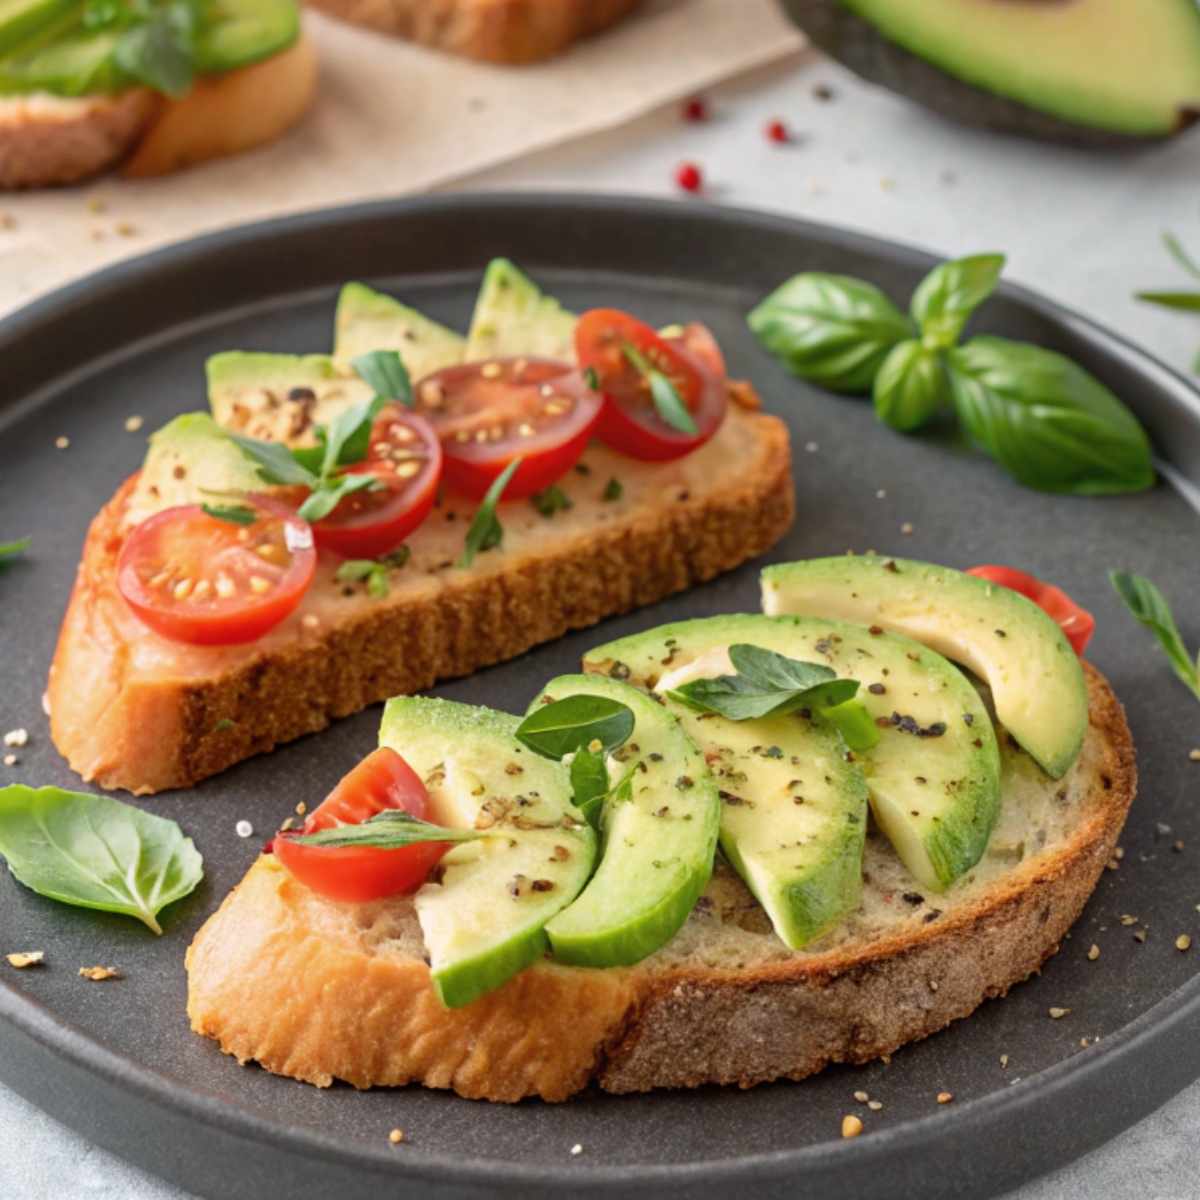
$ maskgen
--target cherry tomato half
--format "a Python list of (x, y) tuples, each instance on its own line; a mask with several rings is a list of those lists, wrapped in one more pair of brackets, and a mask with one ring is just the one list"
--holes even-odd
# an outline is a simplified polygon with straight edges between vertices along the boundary
[(1082, 656), (1094, 632), (1095, 620), (1092, 614), (1080, 606), (1058, 587), (1044, 582), (1034, 576), (1011, 567), (995, 565), (981, 565), (969, 569), (967, 573), (1009, 588), (1031, 599), (1058, 623), (1077, 655)]
[(510, 358), (463, 364), (434, 373), (417, 383), (414, 394), (418, 411), (428, 419), (442, 440), (445, 480), (452, 488), (472, 498), (479, 499), (515, 457), (524, 460), (505, 490), (504, 499), (520, 499), (545, 489), (564, 475), (581, 457), (601, 411), (601, 398), (586, 385), (580, 373), (564, 362), (536, 358)]
[(382, 485), (377, 489), (358, 491), (345, 498), (330, 514), (312, 526), (317, 544), (347, 558), (374, 558), (396, 548), (411, 533), (421, 525), (430, 512), (442, 474), (443, 459), (440, 441), (427, 420), (398, 404), (383, 408), (372, 429), (367, 458), (347, 469), (349, 473), (373, 473)]
[[(295, 877), (321, 895), (340, 901), (363, 902), (413, 892), (420, 887), (449, 848), (450, 843), (421, 843), (393, 850), (370, 847), (326, 847), (297, 844), (287, 833), (281, 833), (273, 840), (272, 851)], [(340, 825), (357, 824), (382, 811), (399, 808), (422, 820), (427, 818), (428, 794), (422, 781), (400, 755), (388, 748), (380, 748), (368, 756), (347, 774), (306, 821), (302, 833), (307, 834)]]
[(155, 514), (134, 528), (121, 551), (117, 568), (117, 586), (124, 599), (147, 626), (170, 639), (196, 644), (218, 645), (248, 642), (259, 638), (295, 610), (312, 581), (317, 559), (311, 527), (284, 505), (265, 497), (253, 496), (240, 503), (256, 511), (257, 519), (249, 525), (211, 517), (198, 506), (174, 507)]
[[(728, 406), (724, 378), (713, 369), (720, 352), (703, 326), (693, 327), (692, 342), (695, 350), (688, 348), (687, 329), (681, 338), (667, 341), (645, 324), (618, 310), (596, 309), (583, 314), (576, 327), (576, 351), (581, 368), (594, 370), (606, 401), (594, 434), (622, 453), (641, 460), (658, 461), (682, 457), (707, 441), (719, 428)], [(667, 423), (656, 410), (648, 380), (631, 359), (630, 350), (668, 378), (693, 418), (697, 433), (686, 433)]]

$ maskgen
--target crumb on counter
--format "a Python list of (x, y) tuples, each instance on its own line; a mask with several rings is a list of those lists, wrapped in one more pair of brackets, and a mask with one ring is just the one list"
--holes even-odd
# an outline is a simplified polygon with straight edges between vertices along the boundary
[(1094, 962), (1099, 959), (1101, 952), (1098, 944), (1093, 943), (1087, 952), (1087, 959)]
[(867, 1106), (869, 1110), (877, 1112), (883, 1110), (883, 1104), (878, 1100), (872, 1099), (867, 1102)]
[(938, 1093), (936, 1098), (939, 1105), (943, 1105), (951, 1103), (954, 1099), (954, 1094), (946, 1090)]
[(253, 836), (254, 830), (253, 826), (248, 820), (242, 819), (237, 822), (235, 826), (235, 833), (241, 838), (248, 838)]
[(1048, 1010), (1049, 1019), (1056, 1020), (1061, 1019), (1070, 1013), (1071, 1009), (1063, 1007), (1052, 1006)]
[(584, 1151), (581, 1143), (575, 1143), (570, 1150), (570, 1154), (573, 1156), (579, 1156)]
[(54, 443), (56, 448), (62, 450), (69, 448), (70, 444), (70, 440), (67, 436), (63, 435), (56, 438)]
[(399, 1128), (393, 1128), (388, 1135), (388, 1140), (390, 1144), (397, 1145), (404, 1141), (405, 1137), (404, 1131)]
[(901, 534), (906, 536), (914, 534), (914, 525), (910, 522), (905, 522), (901, 524), (900, 529)]
[(854, 1114), (847, 1114), (842, 1118), (841, 1127), (841, 1136), (845, 1139), (858, 1137), (863, 1132), (864, 1128), (862, 1120)]
[(5, 957), (11, 966), (18, 969), (22, 969), (45, 964), (45, 952), (40, 950), (9, 953)]
[(854, 1099), (860, 1103), (868, 1103), (870, 1098), (868, 1093), (861, 1090), (853, 1092)]
[(1177, 950), (1181, 952), (1185, 952), (1189, 950), (1193, 941), (1190, 936), (1186, 934), (1181, 934), (1176, 939), (1174, 944)]
[(82, 967), (78, 970), (80, 976), (90, 981), (97, 982), (119, 979), (123, 977), (119, 970), (101, 965)]
[(17, 765), (19, 761), (18, 756), (11, 752), (3, 756), (3, 765), (7, 767), (12, 767)]
[(14, 747), (19, 748), (28, 745), (29, 736), (27, 730), (23, 728), (17, 728), (8, 731), (4, 735), (3, 740), (5, 747)]
[(124, 428), (126, 432), (134, 433), (139, 431), (143, 427), (144, 419), (141, 415), (129, 415), (124, 422)]

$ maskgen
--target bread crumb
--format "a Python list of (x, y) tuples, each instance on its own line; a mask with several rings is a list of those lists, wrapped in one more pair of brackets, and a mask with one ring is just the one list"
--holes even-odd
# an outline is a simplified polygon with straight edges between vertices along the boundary
[(900, 527), (900, 531), (902, 535), (911, 535), (914, 531), (914, 527), (912, 523), (908, 522), (904, 522)]
[(87, 205), (89, 212), (96, 214), (104, 213), (107, 209), (107, 202), (104, 198), (95, 195), (88, 198)]
[(3, 766), (10, 767), (17, 765), (19, 760), (16, 754), (12, 753), (9, 753), (3, 756)]
[(573, 1156), (577, 1156), (583, 1153), (583, 1148), (580, 1143), (576, 1143), (571, 1148), (569, 1153)]
[(1050, 1007), (1048, 1011), (1049, 1017), (1055, 1020), (1063, 1018), (1071, 1012), (1070, 1008), (1056, 1007)]
[(847, 1114), (842, 1118), (841, 1127), (841, 1136), (845, 1139), (858, 1137), (864, 1131), (864, 1125), (860, 1118), (852, 1114)]
[(999, 1060), (1002, 1069), (1006, 1069), (1010, 1060), (1008, 1054), (1001, 1054)]
[(1139, 929), (1134, 932), (1133, 936), (1134, 940), (1141, 944), (1145, 942), (1147, 937), (1147, 931), (1144, 929)]
[(867, 1103), (869, 1100), (869, 1094), (861, 1090), (853, 1092), (854, 1099), (860, 1103)]
[(55, 439), (55, 446), (57, 449), (64, 450), (70, 447), (70, 439), (65, 436), (60, 436)]
[(1099, 959), (1101, 952), (1099, 946), (1093, 942), (1087, 953), (1087, 959), (1094, 962)]
[(307, 811), (307, 806), (305, 802), (299, 801), (295, 807), (295, 813), (301, 816), (305, 815)]
[(44, 964), (45, 956), (44, 951), (9, 952), (6, 956), (8, 963), (15, 968), (22, 969)]
[(1200, 762), (1200, 748), (1194, 748), (1190, 750), (1188, 757), (1193, 762)]
[(1192, 942), (1191, 937), (1186, 934), (1182, 934), (1175, 939), (1175, 946), (1178, 951), (1185, 952), (1190, 949)]
[(254, 830), (252, 825), (248, 820), (242, 819), (237, 822), (235, 826), (236, 835), (242, 838), (248, 838), (253, 836)]
[(814, 441), (810, 441), (805, 444), (806, 453), (816, 453), (819, 449), (819, 444)]
[(954, 1098), (953, 1093), (947, 1091), (943, 1091), (937, 1094), (937, 1103), (940, 1105), (950, 1104)]
[(134, 237), (139, 232), (137, 226), (132, 223), (127, 221), (123, 221), (118, 223), (115, 227), (116, 232), (121, 236), (126, 237)]
[(16, 228), (17, 223), (15, 217), (8, 213), (0, 213), (0, 230), (11, 230)]
[(89, 967), (82, 967), (78, 970), (80, 976), (90, 981), (97, 982), (122, 978), (120, 971), (114, 968), (97, 965)]
[(404, 1141), (405, 1135), (403, 1130), (399, 1128), (393, 1128), (388, 1135), (389, 1142), (393, 1145), (397, 1145)]
[(867, 1107), (872, 1111), (878, 1111), (882, 1110), (883, 1106), (882, 1102), (875, 1100), (869, 1100), (867, 1103)]
[(27, 730), (23, 728), (18, 728), (5, 732), (3, 740), (6, 747), (23, 747), (27, 745), (29, 739)]
[(131, 415), (124, 420), (124, 429), (128, 432), (132, 433), (137, 432), (143, 427), (144, 419), (141, 415)]

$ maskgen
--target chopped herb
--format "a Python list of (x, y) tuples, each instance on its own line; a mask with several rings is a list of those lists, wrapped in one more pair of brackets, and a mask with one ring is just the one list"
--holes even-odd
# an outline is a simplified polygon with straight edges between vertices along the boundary
[(390, 592), (389, 577), (390, 570), (404, 566), (412, 554), (407, 546), (402, 546), (396, 550), (376, 559), (356, 560), (346, 560), (339, 567), (334, 577), (338, 582), (349, 583), (365, 581), (368, 593), (375, 598), (385, 598)]
[(236, 728), (236, 722), (226, 716), (218, 720), (214, 725), (212, 731), (214, 733), (224, 732), (231, 729)]
[(483, 831), (442, 827), (415, 817), (402, 809), (387, 809), (360, 823), (340, 825), (323, 829), (310, 834), (296, 835), (291, 839), (297, 844), (330, 847), (356, 846), (383, 849), (396, 849), (420, 843), (439, 842), (462, 842), (479, 839), (488, 835)]
[(496, 509), (504, 491), (524, 460), (519, 457), (514, 459), (492, 483), (479, 506), (467, 531), (463, 552), (456, 565), (469, 568), (478, 553), (500, 546), (503, 539), (503, 528), (497, 516)]
[(553, 517), (555, 513), (573, 508), (573, 502), (556, 484), (542, 491), (534, 494), (530, 499), (533, 506), (541, 515), (548, 518)]
[(594, 391), (598, 391), (600, 386), (598, 373), (594, 367), (590, 366), (584, 370), (583, 375), (584, 381), (589, 389)]
[(219, 520), (243, 526), (253, 524), (258, 518), (258, 514), (253, 508), (243, 505), (221, 505), (204, 503), (201, 508), (208, 515)]
[(624, 343), (623, 352), (627, 359), (648, 383), (655, 408), (660, 418), (671, 428), (688, 435), (697, 435), (698, 429), (692, 416), (672, 381), (660, 370), (652, 366), (643, 353), (630, 343)]
[(31, 538), (26, 537), (4, 543), (0, 543), (0, 562), (18, 556), (28, 550), (31, 544)]
[(414, 405), (410, 376), (399, 354), (388, 350), (378, 350), (356, 356), (351, 362), (352, 369), (374, 390), (377, 399), (388, 401), (398, 401), (411, 409)]
[(1155, 584), (1144, 576), (1114, 570), (1109, 573), (1110, 580), (1119, 597), (1133, 616), (1153, 634), (1178, 678), (1200, 699), (1200, 659), (1194, 661), (1183, 640), (1166, 598)]
[(614, 477), (609, 479), (602, 494), (602, 501), (611, 502), (620, 499), (623, 493), (623, 486), (617, 478)]

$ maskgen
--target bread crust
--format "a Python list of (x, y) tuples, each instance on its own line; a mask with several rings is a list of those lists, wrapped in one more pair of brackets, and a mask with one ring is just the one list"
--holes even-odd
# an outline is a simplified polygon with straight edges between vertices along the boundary
[(794, 507), (787, 428), (771, 415), (736, 411), (727, 418), (748, 453), (682, 500), (654, 499), (618, 519), (598, 504), (594, 523), (576, 536), (499, 559), (489, 554), (470, 571), (446, 573), (404, 601), (353, 601), (314, 631), (294, 625), (238, 656), (212, 655), (187, 672), (144, 674), (133, 664), (135, 639), (147, 637), (115, 589), (115, 567), (124, 537), (122, 518), (136, 479), (129, 479), (97, 516), (89, 529), (46, 690), (52, 738), (75, 771), (88, 781), (141, 794), (190, 785), (254, 754), (308, 733), (390, 696), (414, 692), (521, 654), (533, 646), (705, 581), (767, 550), (791, 525)]
[(0, 104), (0, 190), (14, 190), (76, 183), (110, 169), (129, 154), (159, 109), (160, 99), (149, 89), (135, 89), (114, 95), (67, 100), (46, 96), (10, 99)]
[(311, 6), (334, 17), (378, 31), (400, 36), (436, 49), (479, 60), (507, 64), (521, 64), (542, 60), (561, 53), (577, 40), (606, 29), (636, 9), (643, 0), (307, 0)]
[(617, 1094), (716, 1083), (749, 1086), (779, 1078), (799, 1079), (835, 1062), (866, 1062), (936, 1032), (1032, 974), (1051, 956), (1084, 906), (1114, 848), (1137, 786), (1133, 746), (1123, 711), (1104, 678), (1089, 664), (1090, 730), (1101, 760), (1080, 821), (1063, 843), (1013, 868), (980, 894), (933, 923), (910, 922), (885, 937), (739, 970), (656, 965), (654, 958), (627, 970), (584, 970), (539, 963), (469, 1007), (451, 1012), (437, 1006), (423, 961), (368, 944), (363, 932), (380, 914), (326, 902), (295, 881), (268, 855), (260, 859), (198, 934), (187, 955), (191, 1027), (243, 1062), (254, 1060), (271, 1071), (324, 1086), (339, 1078), (358, 1086), (419, 1082), (470, 1097), (512, 1102), (528, 1096), (560, 1101), (592, 1081)]

